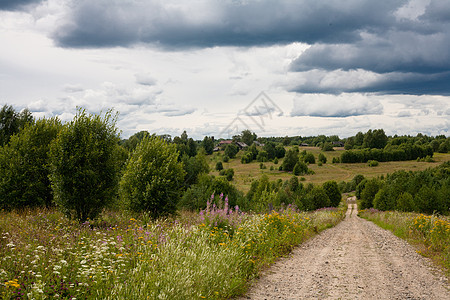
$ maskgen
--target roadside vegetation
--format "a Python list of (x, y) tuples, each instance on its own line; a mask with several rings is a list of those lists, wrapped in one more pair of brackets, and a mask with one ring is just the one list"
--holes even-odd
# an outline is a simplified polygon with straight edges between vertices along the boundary
[[(91, 114), (80, 108), (72, 121), (64, 124), (56, 118), (35, 120), (27, 110), (18, 113), (10, 106), (4, 106), (0, 112), (0, 296), (6, 299), (40, 299), (61, 297), (67, 299), (145, 299), (150, 298), (173, 299), (222, 299), (242, 294), (250, 280), (269, 264), (315, 233), (337, 224), (344, 217), (346, 208), (342, 200), (342, 192), (355, 192), (364, 208), (449, 214), (449, 157), (446, 136), (387, 137), (381, 129), (341, 140), (337, 136), (262, 138), (247, 130), (229, 140), (216, 140), (210, 135), (197, 142), (184, 132), (180, 136), (156, 135), (141, 131), (124, 140), (120, 139), (116, 115), (111, 110), (99, 115)], [(342, 157), (353, 151), (360, 153), (386, 153), (399, 149), (415, 152), (404, 159), (418, 156), (416, 160), (388, 162), (384, 159), (370, 157), (370, 163), (342, 163)], [(448, 249), (448, 220), (444, 218), (436, 226), (444, 226), (443, 240), (429, 245), (433, 251), (447, 253)], [(435, 219), (431, 220), (430, 235), (426, 240), (435, 240)]]
[(427, 215), (416, 213), (409, 213), (393, 211), (381, 211), (371, 208), (359, 212), (360, 216), (373, 222), (383, 228), (391, 231), (399, 237), (406, 240), (417, 248), (417, 252), (422, 255), (430, 258), (443, 268), (448, 277), (450, 274), (450, 220), (448, 216), (431, 215)]

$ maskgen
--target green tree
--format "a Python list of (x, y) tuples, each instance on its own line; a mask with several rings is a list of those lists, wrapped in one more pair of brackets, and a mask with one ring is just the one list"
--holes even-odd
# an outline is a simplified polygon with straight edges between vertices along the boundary
[(319, 153), (318, 157), (318, 161), (324, 163), (324, 165), (327, 161), (327, 158), (326, 157), (323, 153)]
[(285, 171), (292, 171), (295, 166), (299, 160), (299, 157), (298, 152), (293, 149), (289, 149), (286, 153), (285, 157), (282, 164), (282, 170)]
[(413, 197), (409, 192), (404, 192), (398, 196), (396, 203), (396, 210), (402, 211), (405, 212), (411, 212), (415, 210), (415, 205)]
[(257, 137), (255, 133), (253, 133), (249, 130), (244, 130), (243, 132), (242, 130), (241, 138), (242, 142), (243, 142), (249, 146), (251, 146), (253, 142), (254, 141), (255, 141)]
[(328, 142), (327, 142), (323, 143), (323, 144), (321, 148), (322, 151), (334, 151), (334, 149), (332, 144)]
[(224, 170), (223, 169), (223, 165), (221, 161), (220, 161), (216, 163), (215, 169), (218, 171)]
[(49, 145), (56, 137), (61, 127), (60, 121), (56, 118), (50, 119), (42, 119), (33, 124), (29, 124), (17, 134), (11, 137), (10, 143), (0, 149), (0, 207), (5, 209), (29, 207), (34, 206), (51, 206), (53, 198), (49, 177)]
[(0, 111), (0, 146), (7, 144), (12, 136), (17, 133), (27, 125), (34, 122), (34, 118), (32, 117), (31, 113), (28, 109), (24, 109), (21, 113), (17, 113), (12, 106), (8, 105), (4, 105)]
[(364, 188), (361, 193), (361, 209), (365, 209), (373, 207), (373, 201), (380, 188), (381, 183), (378, 179), (374, 178), (369, 180), (365, 183), (365, 184)]
[(114, 156), (119, 139), (116, 126), (117, 117), (112, 115), (111, 111), (107, 112), (103, 118), (99, 115), (88, 115), (85, 110), (80, 108), (72, 121), (63, 127), (57, 137), (52, 143), (50, 149), (51, 172), (50, 178), (56, 204), (70, 217), (74, 217), (81, 221), (96, 217), (106, 205), (115, 198), (117, 191), (117, 184), (119, 176), (119, 160)]
[(234, 144), (230, 144), (226, 145), (224, 150), (224, 154), (230, 158), (235, 158), (237, 153), (239, 152), (239, 147)]
[(207, 155), (209, 155), (213, 153), (214, 145), (214, 141), (213, 137), (211, 137), (205, 136), (202, 142), (202, 146), (206, 152)]
[(182, 194), (185, 173), (182, 163), (178, 161), (178, 153), (174, 144), (170, 144), (153, 135), (153, 136), (144, 138), (130, 157), (127, 163), (126, 168), (120, 183), (119, 193), (122, 200), (126, 207), (134, 211), (147, 211), (153, 219), (162, 216), (171, 214), (175, 212), (177, 203)]
[(322, 186), (325, 192), (330, 200), (330, 205), (334, 207), (337, 207), (341, 201), (341, 192), (336, 181), (326, 181)]
[(210, 170), (204, 149), (201, 149), (196, 156), (190, 156), (185, 153), (180, 160), (183, 164), (183, 168), (185, 172), (184, 185), (186, 189), (193, 184), (197, 183), (200, 175), (204, 173), (208, 174)]

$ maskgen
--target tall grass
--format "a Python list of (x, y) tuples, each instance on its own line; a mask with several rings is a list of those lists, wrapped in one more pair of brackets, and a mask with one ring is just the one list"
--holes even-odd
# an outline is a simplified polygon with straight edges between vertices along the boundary
[(374, 222), (381, 227), (389, 230), (401, 238), (405, 239), (409, 242), (415, 245), (418, 249), (418, 253), (431, 258), (443, 267), (447, 275), (450, 275), (450, 220), (448, 217), (432, 215), (427, 215), (415, 213), (410, 213), (386, 211), (379, 211), (375, 209), (369, 209), (358, 212), (360, 216)]
[(223, 299), (242, 294), (246, 289), (248, 280), (256, 276), (260, 270), (318, 231), (336, 224), (344, 218), (344, 210), (333, 209), (304, 213), (289, 207), (281, 211), (254, 215), (241, 213), (238, 208), (230, 209), (225, 201), (220, 207), (211, 207), (200, 213), (183, 212), (178, 218), (152, 221), (145, 215), (131, 216), (123, 212), (104, 211), (100, 219), (79, 224), (69, 220), (55, 210), (27, 210), (19, 212), (0, 212), (0, 299), (48, 299), (52, 298), (81, 299)]

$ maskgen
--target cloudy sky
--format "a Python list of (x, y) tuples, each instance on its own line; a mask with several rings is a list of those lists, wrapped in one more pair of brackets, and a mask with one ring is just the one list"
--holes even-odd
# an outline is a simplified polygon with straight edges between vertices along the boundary
[(351, 136), (369, 129), (384, 128), (388, 135), (407, 134), (450, 135), (450, 0), (292, 0), (288, 1), (244, 0), (0, 0), (0, 105), (11, 104), (18, 110), (28, 107), (36, 117), (59, 116), (64, 122), (73, 118), (77, 106), (85, 107), (89, 112), (98, 113), (112, 108), (120, 113), (118, 125), (124, 138), (142, 129), (159, 134), (180, 135), (185, 129), (189, 136), (199, 139), (206, 135), (227, 137), (248, 128), (260, 136), (327, 135)]

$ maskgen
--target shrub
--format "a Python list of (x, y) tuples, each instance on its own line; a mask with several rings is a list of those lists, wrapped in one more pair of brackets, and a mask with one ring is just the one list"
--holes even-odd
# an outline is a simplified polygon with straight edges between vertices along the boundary
[(313, 154), (309, 152), (307, 153), (303, 156), (303, 161), (306, 163), (311, 164), (315, 164), (315, 158)]
[(120, 195), (126, 207), (134, 211), (147, 211), (152, 218), (170, 214), (175, 212), (177, 202), (182, 194), (183, 180), (185, 174), (182, 163), (178, 162), (178, 153), (175, 144), (169, 144), (160, 138), (153, 135), (152, 137), (145, 137), (137, 147), (128, 160), (124, 174), (120, 182)]
[(215, 169), (218, 171), (219, 171), (223, 170), (223, 166), (222, 161), (221, 163), (220, 161), (216, 163)]
[(324, 164), (327, 162), (327, 158), (326, 157), (323, 153), (319, 153), (318, 160), (320, 162)]
[(341, 200), (341, 192), (336, 181), (326, 181), (322, 186), (325, 192), (330, 200), (330, 205), (334, 207), (338, 207)]
[(61, 127), (60, 121), (56, 118), (39, 120), (34, 124), (30, 124), (17, 134), (12, 136), (9, 144), (0, 149), (0, 208), (10, 209), (15, 208), (22, 208), (26, 206), (51, 206), (53, 201), (52, 192), (49, 177), (49, 155), (50, 144), (56, 137)]
[(114, 154), (119, 141), (116, 125), (116, 117), (111, 116), (111, 111), (107, 112), (103, 118), (99, 115), (87, 115), (84, 109), (79, 109), (73, 120), (62, 128), (58, 136), (52, 143), (50, 149), (51, 172), (50, 178), (56, 204), (70, 217), (74, 217), (83, 222), (89, 218), (94, 219), (107, 204), (115, 198), (119, 173), (119, 163)]
[(379, 162), (375, 160), (369, 160), (368, 162), (368, 166), (371, 167), (375, 167), (379, 165)]
[(361, 209), (364, 209), (373, 207), (373, 201), (375, 197), (376, 193), (377, 194), (381, 184), (379, 180), (375, 178), (368, 180), (365, 184), (364, 188), (361, 192)]
[(239, 147), (233, 144), (229, 144), (225, 146), (224, 152), (225, 156), (228, 156), (230, 158), (235, 158), (237, 153), (239, 152)]
[(308, 172), (308, 168), (306, 164), (304, 162), (300, 161), (294, 166), (293, 173), (293, 174), (297, 176), (300, 175), (307, 174)]
[(226, 155), (224, 155), (223, 158), (223, 162), (229, 162), (230, 157)]
[(292, 171), (299, 160), (298, 152), (293, 149), (289, 149), (286, 154), (285, 157), (281, 166), (283, 171)]
[(321, 150), (324, 151), (334, 151), (333, 145), (331, 143), (327, 142), (326, 142), (321, 146)]
[(278, 158), (275, 158), (273, 161), (274, 164), (278, 164), (279, 161)]
[(413, 197), (410, 193), (406, 192), (400, 194), (396, 202), (396, 209), (400, 211), (407, 212), (411, 212), (415, 210), (415, 206)]

